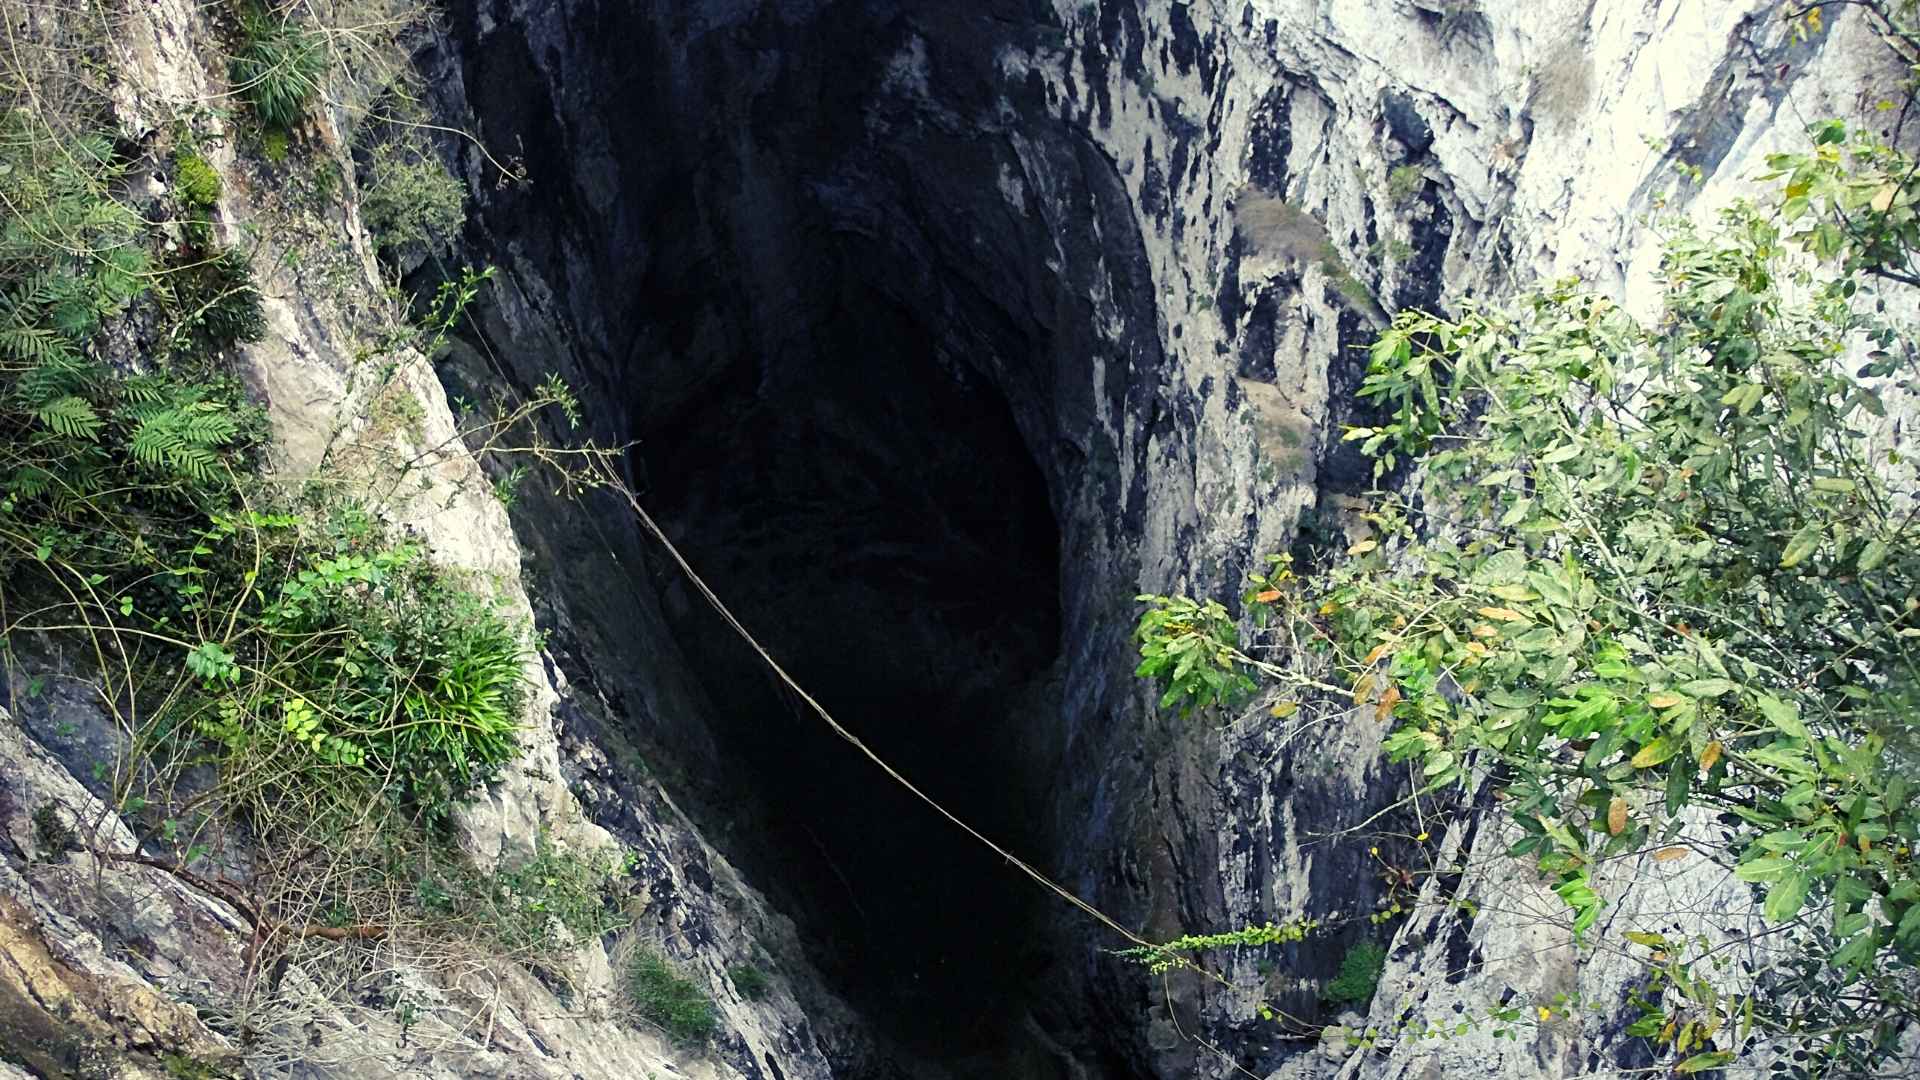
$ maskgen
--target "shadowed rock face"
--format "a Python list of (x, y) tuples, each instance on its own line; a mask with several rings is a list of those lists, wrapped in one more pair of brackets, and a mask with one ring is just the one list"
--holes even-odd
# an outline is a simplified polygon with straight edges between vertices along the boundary
[[(1794, 133), (1769, 113), (1804, 69), (1853, 94), (1841, 50), (1787, 41), (1759, 1), (1547, 0), (1523, 5), (1232, 0), (477, 0), (451, 11), (451, 41), (429, 83), (491, 148), (525, 162), (532, 184), (505, 187), (469, 152), (478, 207), (467, 239), (474, 256), (507, 271), (483, 323), (489, 379), (559, 370), (584, 396), (601, 438), (635, 441), (635, 483), (718, 591), (831, 708), (929, 789), (1125, 923), (1155, 937), (1306, 916), (1342, 923), (1339, 935), (1218, 957), (1222, 979), (1151, 983), (1099, 950), (1117, 942), (1011, 876), (807, 720), (611, 506), (587, 513), (530, 497), (519, 520), (558, 662), (576, 691), (559, 716), (575, 749), (632, 744), (694, 810), (705, 834), (801, 925), (812, 965), (898, 1046), (895, 1066), (914, 1074), (1216, 1077), (1343, 1068), (1353, 1075), (1418, 1075), (1429, 1052), (1411, 1042), (1333, 1065), (1255, 1013), (1264, 997), (1315, 1026), (1329, 1020), (1317, 992), (1388, 887), (1369, 843), (1341, 841), (1364, 822), (1382, 831), (1381, 858), (1412, 866), (1420, 824), (1375, 817), (1407, 783), (1377, 752), (1387, 722), (1367, 709), (1296, 739), (1279, 724), (1192, 723), (1160, 713), (1129, 671), (1135, 592), (1231, 595), (1260, 556), (1312, 533), (1336, 543), (1372, 470), (1340, 434), (1370, 418), (1355, 400), (1365, 346), (1390, 310), (1506, 295), (1526, 282), (1574, 271), (1644, 308), (1656, 254), (1631, 222), (1668, 199), (1670, 165), (1692, 155), (1734, 177)], [(1370, 1022), (1396, 1028), (1404, 999), (1435, 1015), (1563, 988), (1575, 954), (1558, 938), (1552, 964), (1486, 961), (1536, 953), (1527, 926), (1486, 916), (1461, 935), (1416, 917), (1395, 934), (1388, 978), (1407, 988)], [(1487, 1036), (1449, 1042), (1458, 1059), (1525, 1076), (1543, 1067)], [(1587, 998), (1615, 1000), (1629, 973), (1585, 967)], [(1446, 843), (1502, 847), (1468, 812)], [(597, 820), (619, 829), (632, 800), (588, 800)], [(1619, 1026), (1594, 1028), (1567, 1063), (1610, 1047)], [(888, 1066), (850, 1050), (840, 1074), (885, 1075)]]
[[(1043, 30), (1025, 4), (716, 4), (572, 3), (523, 9), (484, 5), (456, 23), (468, 103), (489, 145), (520, 148), (533, 184), (490, 194), (480, 222), (500, 260), (552, 286), (551, 309), (577, 338), (562, 366), (609, 437), (633, 440), (636, 486), (694, 564), (793, 675), (875, 750), (968, 822), (1043, 866), (1060, 865), (1055, 786), (1063, 770), (1100, 771), (1090, 759), (1067, 764), (1065, 711), (1093, 718), (1125, 654), (1129, 505), (1118, 450), (1097, 419), (1142, 409), (1160, 356), (1141, 244), (1117, 174), (1084, 133), (1050, 115), (1043, 83), (1008, 86), (996, 59), (1010, 40), (1028, 47)], [(681, 776), (714, 841), (799, 922), (815, 967), (909, 1057), (1026, 1075), (1033, 1050), (1021, 1019), (1053, 964), (1040, 890), (897, 785), (794, 701), (676, 574), (636, 580), (535, 524), (553, 553), (562, 635), (582, 639), (579, 680), (614, 686), (659, 667), (658, 638), (682, 656), (698, 714), (616, 720)], [(495, 335), (522, 378), (555, 361), (506, 318)], [(1062, 639), (1106, 644), (1061, 658)], [(1062, 706), (1062, 686), (1082, 687), (1077, 705)], [(607, 599), (621, 580), (638, 598)]]

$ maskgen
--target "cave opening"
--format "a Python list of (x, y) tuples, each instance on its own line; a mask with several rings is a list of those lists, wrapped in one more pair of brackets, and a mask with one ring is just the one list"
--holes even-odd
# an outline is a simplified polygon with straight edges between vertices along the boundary
[[(1054, 39), (1050, 15), (1020, 0), (970, 5), (884, 0), (706, 7), (580, 2), (564, 21), (461, 22), (466, 88), (487, 140), (553, 166), (531, 184), (489, 188), (470, 239), (512, 270), (526, 316), (495, 323), (487, 352), (531, 383), (560, 355), (610, 442), (633, 442), (632, 478), (643, 500), (707, 582), (801, 684), (885, 760), (968, 823), (1044, 871), (1070, 874), (1092, 835), (1119, 825), (1106, 791), (1130, 765), (1099, 753), (1127, 668), (1132, 537), (1143, 527), (1145, 440), (1122, 441), (1123, 417), (1163, 417), (1154, 386), (1161, 359), (1151, 272), (1123, 180), (1109, 157), (1055, 107), (1056, 90), (1003, 64), (1010, 43), (1030, 50)], [(677, 572), (638, 542), (609, 557), (620, 527), (521, 509), (574, 656), (569, 679), (595, 688), (707, 837), (797, 926), (811, 965), (893, 1049), (906, 1076), (1061, 1077), (1108, 1052), (1084, 987), (1089, 953), (1044, 890), (905, 790), (792, 698)], [(1134, 1075), (1119, 1060), (1102, 1060), (1099, 1075)]]
[[(641, 436), (644, 474), (662, 522), (693, 563), (795, 679), (871, 749), (963, 820), (1027, 858), (1038, 858), (1036, 777), (1022, 753), (1021, 728), (1047, 722), (1048, 678), (1059, 648), (1059, 539), (1047, 487), (998, 389), (949, 354), (941, 332), (916, 311), (857, 279), (844, 281), (796, 317), (808, 328), (777, 356), (743, 355), (696, 400)], [(663, 578), (663, 608), (713, 705), (712, 733), (742, 792), (718, 840), (798, 921), (812, 961), (864, 1016), (917, 1056), (943, 1060), (1002, 1055), (1033, 974), (1046, 965), (1033, 910), (1045, 896), (1011, 866), (935, 812), (824, 724), (784, 688), (681, 579)]]

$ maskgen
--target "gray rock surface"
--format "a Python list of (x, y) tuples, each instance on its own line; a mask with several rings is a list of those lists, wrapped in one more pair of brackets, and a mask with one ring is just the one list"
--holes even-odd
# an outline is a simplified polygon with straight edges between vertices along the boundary
[[(1335, 531), (1370, 477), (1337, 437), (1357, 417), (1358, 346), (1390, 311), (1490, 297), (1573, 272), (1649, 312), (1656, 242), (1641, 220), (1661, 208), (1707, 218), (1813, 118), (1860, 115), (1891, 76), (1854, 12), (1807, 42), (1790, 41), (1771, 0), (1105, 0), (826, 3), (822, 0), (480, 0), (449, 6), (447, 33), (421, 57), (441, 115), (527, 167), (531, 185), (505, 184), (477, 151), (455, 145), (477, 206), (462, 252), (504, 268), (471, 337), (444, 371), (402, 356), (393, 382), (367, 386), (351, 359), (382, 301), (355, 209), (303, 210), (223, 150), (225, 228), (272, 218), (333, 239), (320, 262), (269, 259), (269, 336), (247, 359), (271, 410), (288, 474), (442, 444), (454, 429), (444, 390), (563, 373), (587, 401), (596, 437), (638, 440), (634, 484), (724, 572), (723, 593), (767, 597), (756, 626), (795, 651), (822, 637), (818, 606), (882, 625), (866, 647), (905, 665), (946, 616), (896, 612), (888, 595), (824, 600), (850, 572), (837, 522), (740, 540), (752, 517), (716, 496), (768, 415), (839, 353), (866, 346), (897, 360), (909, 387), (1001, 400), (1058, 533), (1056, 650), (964, 644), (964, 663), (1022, 682), (983, 725), (1006, 771), (979, 810), (1018, 818), (1035, 860), (1071, 889), (1153, 938), (1294, 917), (1354, 918), (1376, 907), (1417, 845), (1339, 836), (1390, 805), (1406, 782), (1376, 754), (1385, 727), (1370, 712), (1275, 724), (1261, 710), (1219, 729), (1155, 712), (1129, 661), (1135, 592), (1227, 593), (1304, 524)], [(113, 737), (82, 701), (19, 702), (0, 728), (0, 1036), (68, 1020), (44, 1052), (118, 1076), (160, 1075), (167, 1053), (300, 1075), (786, 1077), (913, 1075), (1396, 1077), (1603, 1077), (1630, 1066), (1617, 1010), (1430, 1041), (1410, 1034), (1511, 1001), (1618, 1001), (1635, 968), (1619, 955), (1576, 956), (1549, 892), (1501, 853), (1500, 814), (1470, 801), (1431, 842), (1465, 872), (1419, 885), (1369, 1016), (1325, 1016), (1316, 993), (1363, 928), (1217, 963), (1223, 982), (1152, 979), (1101, 951), (1119, 945), (1067, 909), (1035, 909), (1044, 950), (986, 955), (1023, 984), (1004, 1036), (974, 1059), (888, 1045), (818, 974), (831, 876), (786, 883), (756, 824), (784, 812), (741, 774), (731, 685), (750, 680), (616, 503), (526, 497), (512, 526), (475, 462), (458, 449), (432, 455), (397, 515), (450, 563), (483, 572), (551, 634), (524, 759), (462, 821), (479, 858), (527, 851), (542, 829), (584, 849), (619, 841), (639, 853), (630, 899), (641, 926), (712, 989), (723, 1019), (712, 1053), (689, 1055), (617, 1012), (616, 951), (588, 942), (568, 997), (521, 969), (391, 972), (433, 1015), (415, 1031), (298, 965), (276, 1001), (311, 1052), (248, 1050), (223, 1026), (247, 999), (244, 920), (227, 904), (154, 867), (36, 849), (31, 814), (49, 803), (131, 841), (80, 778)], [(202, 14), (176, 0), (137, 10), (123, 31), (124, 119), (137, 130), (224, 89)], [(1609, 927), (1728, 931), (1749, 917), (1744, 892), (1685, 863), (1613, 867)], [(824, 408), (814, 421), (855, 501), (922, 452), (884, 426)], [(772, 956), (780, 974), (765, 1001), (735, 993), (726, 968)], [(385, 431), (365, 406), (388, 392), (420, 403), (419, 431)], [(1307, 1019), (1292, 1032), (1255, 1015), (1262, 998)], [(312, 137), (345, 167), (338, 114)], [(924, 1005), (894, 972), (868, 994)], [(1321, 1023), (1391, 1033), (1367, 1049)], [(982, 492), (1010, 482), (1013, 466), (980, 466)]]

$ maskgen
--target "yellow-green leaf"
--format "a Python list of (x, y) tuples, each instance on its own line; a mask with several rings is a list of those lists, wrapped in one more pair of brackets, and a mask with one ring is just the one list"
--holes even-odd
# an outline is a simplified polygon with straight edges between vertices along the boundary
[(1872, 539), (1865, 544), (1859, 556), (1856, 564), (1858, 571), (1864, 573), (1872, 571), (1884, 563), (1890, 552), (1890, 546), (1880, 539)]
[(1734, 1059), (1734, 1053), (1727, 1051), (1711, 1051), (1692, 1056), (1675, 1067), (1675, 1073), (1690, 1074), (1704, 1070), (1721, 1068)]
[(1790, 539), (1782, 556), (1780, 564), (1781, 568), (1791, 568), (1797, 565), (1818, 549), (1823, 537), (1822, 529), (1817, 524), (1809, 523), (1800, 530)]
[(1659, 737), (1648, 743), (1639, 750), (1631, 760), (1631, 765), (1638, 770), (1655, 766), (1671, 758), (1679, 749), (1678, 743), (1671, 743), (1664, 737)]

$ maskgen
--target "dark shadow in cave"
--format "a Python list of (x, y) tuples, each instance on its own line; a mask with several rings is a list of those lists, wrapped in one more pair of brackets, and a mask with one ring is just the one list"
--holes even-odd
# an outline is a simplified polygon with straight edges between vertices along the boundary
[[(1002, 67), (1009, 42), (1029, 53), (1059, 40), (1052, 7), (1027, 0), (727, 0), (542, 0), (520, 7), (475, 0), (454, 19), (469, 106), (488, 145), (511, 147), (535, 167), (532, 185), (487, 183), (471, 232), (478, 258), (513, 266), (535, 320), (500, 318), (497, 355), (527, 384), (560, 359), (604, 442), (638, 441), (633, 470), (644, 499), (707, 580), (803, 684), (881, 753), (969, 822), (1044, 869), (1087, 868), (1122, 826), (1109, 790), (1126, 790), (1139, 763), (1102, 752), (1127, 669), (1131, 541), (1143, 529), (1151, 435), (1181, 422), (1165, 389), (1152, 275), (1123, 177), (1067, 113), (1095, 103)], [(793, 919), (828, 981), (925, 1076), (1127, 1076), (1125, 1023), (1088, 989), (1087, 939), (1047, 894), (911, 796), (778, 691), (760, 664), (612, 508), (589, 529), (576, 510), (529, 501), (516, 511), (562, 629), (567, 675), (646, 756), (707, 836)]]
[[(1019, 727), (1045, 721), (1041, 677), (1058, 652), (1058, 540), (1046, 487), (999, 392), (969, 370), (940, 363), (937, 331), (885, 297), (854, 284), (809, 319), (806, 345), (770, 364), (744, 358), (696, 404), (641, 440), (655, 507), (687, 557), (795, 678), (871, 748), (963, 819), (1013, 850), (1033, 857), (1038, 803), (1017, 751)], [(814, 959), (861, 1011), (911, 1048), (946, 1058), (993, 1050), (1040, 961), (1028, 940), (1042, 894), (1024, 877), (906, 791), (774, 682), (759, 659), (679, 580), (668, 579), (665, 605), (680, 642), (715, 704), (714, 733), (724, 759), (740, 765), (733, 784), (749, 791), (723, 842), (800, 922)]]

